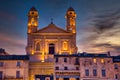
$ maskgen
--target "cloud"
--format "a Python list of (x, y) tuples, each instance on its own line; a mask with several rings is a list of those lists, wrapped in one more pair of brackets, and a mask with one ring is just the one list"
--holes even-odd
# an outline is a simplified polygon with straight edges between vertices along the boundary
[[(81, 38), (78, 40), (79, 44), (79, 45), (78, 45), (82, 52), (83, 51), (91, 52), (100, 53), (104, 53), (110, 51), (111, 51), (113, 55), (120, 54), (120, 28), (119, 24), (120, 20), (120, 9), (116, 10), (115, 12), (115, 10), (113, 11), (96, 14), (98, 16), (94, 16), (92, 20), (91, 21), (90, 27), (87, 27), (87, 30), (86, 27), (81, 30), (80, 31), (82, 36), (83, 34), (82, 38)], [(79, 46), (81, 45), (85, 45), (83, 46)]]
[[(0, 41), (0, 48), (4, 48), (6, 51), (7, 52), (10, 54), (21, 54), (25, 54), (25, 46), (26, 40), (24, 38), (18, 37), (14, 35), (10, 36), (9, 34), (0, 33), (1, 38)], [(16, 52), (17, 52), (18, 53), (16, 53)]]

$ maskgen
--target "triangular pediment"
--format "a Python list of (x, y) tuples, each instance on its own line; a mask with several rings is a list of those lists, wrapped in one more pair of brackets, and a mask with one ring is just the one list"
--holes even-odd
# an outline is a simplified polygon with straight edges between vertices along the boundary
[(56, 26), (56, 25), (52, 23), (48, 25), (48, 26), (41, 29), (36, 32), (38, 33), (69, 33), (69, 32), (63, 29)]

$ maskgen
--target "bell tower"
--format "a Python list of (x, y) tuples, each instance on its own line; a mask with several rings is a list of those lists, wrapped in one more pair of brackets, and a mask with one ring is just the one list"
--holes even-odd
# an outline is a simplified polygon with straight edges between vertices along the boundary
[(38, 27), (38, 19), (39, 17), (38, 12), (35, 7), (33, 7), (29, 10), (28, 15), (28, 33), (36, 32)]
[(71, 7), (69, 7), (66, 13), (66, 16), (65, 17), (67, 21), (67, 26), (66, 24), (67, 31), (74, 33), (76, 33), (76, 14), (73, 8)]

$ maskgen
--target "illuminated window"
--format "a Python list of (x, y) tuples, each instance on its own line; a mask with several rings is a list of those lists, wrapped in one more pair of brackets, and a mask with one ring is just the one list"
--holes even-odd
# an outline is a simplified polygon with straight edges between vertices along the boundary
[(40, 43), (38, 43), (40, 42), (36, 43), (35, 51), (36, 49), (36, 51), (40, 51)]
[(31, 19), (31, 23), (33, 26), (34, 22), (34, 18)]
[(96, 58), (94, 58), (93, 61), (95, 64), (97, 62)]
[(105, 62), (104, 59), (101, 59), (101, 63), (104, 63)]
[(50, 77), (46, 77), (45, 80), (50, 80)]
[(64, 41), (63, 44), (63, 50), (68, 50), (68, 45), (67, 41)]

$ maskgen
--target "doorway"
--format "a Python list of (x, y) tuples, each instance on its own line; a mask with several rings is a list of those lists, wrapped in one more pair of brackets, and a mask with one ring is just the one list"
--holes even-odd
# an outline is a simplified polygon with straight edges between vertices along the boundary
[(55, 52), (55, 45), (52, 43), (50, 43), (49, 46), (49, 54), (54, 54)]

